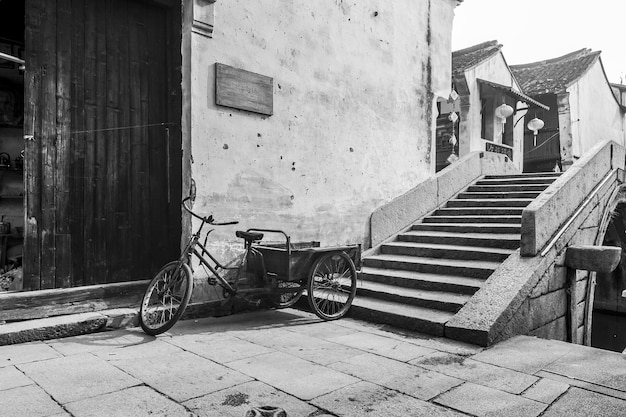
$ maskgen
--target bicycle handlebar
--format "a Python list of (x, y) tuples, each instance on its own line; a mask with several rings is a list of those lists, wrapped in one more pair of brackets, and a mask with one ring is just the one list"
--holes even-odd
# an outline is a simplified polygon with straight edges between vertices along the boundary
[(203, 217), (197, 214), (190, 209), (187, 204), (187, 201), (190, 200), (190, 197), (186, 197), (186, 198), (182, 200), (182, 204), (183, 208), (193, 216), (202, 221), (212, 225), (218, 226), (235, 225), (239, 223), (238, 221), (222, 222), (215, 222), (212, 215), (210, 215), (207, 217)]

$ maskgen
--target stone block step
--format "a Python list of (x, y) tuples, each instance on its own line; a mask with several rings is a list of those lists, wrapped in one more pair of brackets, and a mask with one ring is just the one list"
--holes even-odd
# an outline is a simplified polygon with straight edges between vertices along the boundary
[(423, 290), (399, 287), (392, 285), (367, 281), (369, 282), (361, 282), (357, 290), (357, 297), (361, 296), (401, 303), (409, 305), (429, 308), (452, 312), (456, 313), (469, 299), (472, 295), (450, 293), (446, 292)]
[(359, 272), (359, 276), (362, 281), (367, 281), (387, 284), (405, 288), (409, 288), (426, 290), (451, 292), (470, 295), (474, 294), (484, 283), (484, 279), (467, 277), (455, 275), (446, 275), (400, 270), (378, 268), (374, 268), (363, 266)]
[(474, 246), (508, 249), (515, 249), (519, 248), (521, 238), (520, 234), (500, 234), (478, 233), (457, 233), (445, 232), (423, 231), (409, 231), (398, 235), (397, 240), (402, 241), (407, 241), (421, 243), (449, 244), (453, 245)]
[(381, 254), (367, 257), (362, 261), (364, 266), (379, 268), (406, 270), (420, 272), (459, 275), (484, 279), (490, 276), (500, 263), (497, 262), (470, 260), (459, 260), (419, 257), (400, 255)]
[(533, 199), (537, 197), (541, 192), (537, 191), (518, 191), (498, 192), (495, 191), (491, 192), (461, 192), (456, 198), (463, 199), (528, 199)]
[(436, 231), (458, 233), (495, 233), (516, 234), (521, 232), (521, 224), (481, 223), (418, 223), (411, 227), (412, 230), (423, 231)]
[(559, 172), (537, 172), (535, 173), (524, 173), (516, 174), (494, 175), (487, 175), (483, 178), (488, 179), (513, 178), (517, 178), (540, 177), (546, 177), (557, 178), (563, 174)]
[(531, 203), (533, 199), (503, 199), (456, 199), (448, 201), (446, 206), (451, 208), (456, 207), (521, 207), (525, 207)]
[(419, 243), (397, 241), (384, 244), (380, 247), (383, 254), (391, 254), (412, 256), (436, 258), (461, 259), (470, 260), (480, 260), (498, 262), (504, 261), (508, 256), (514, 252), (512, 249), (489, 248), (467, 246), (426, 243)]
[(467, 192), (515, 192), (528, 191), (541, 192), (545, 190), (548, 186), (547, 184), (521, 184), (519, 185), (482, 185), (480, 186), (476, 185), (472, 185), (467, 188)]
[(521, 224), (521, 215), (496, 215), (492, 216), (486, 215), (460, 215), (456, 216), (450, 215), (451, 216), (441, 215), (433, 215), (425, 217), (422, 221), (424, 223), (493, 223)]
[(514, 177), (512, 178), (501, 178), (483, 179), (476, 181), (474, 185), (480, 186), (487, 185), (536, 185), (543, 184), (548, 185), (555, 181), (557, 178), (549, 177)]
[(453, 317), (455, 313), (402, 304), (385, 300), (380, 300), (368, 297), (362, 297), (356, 296), (349, 312), (349, 316), (367, 321), (388, 324), (402, 328), (426, 333), (438, 336), (443, 336), (445, 323)]
[(502, 215), (513, 216), (522, 216), (523, 207), (447, 207), (445, 208), (438, 209), (432, 214), (435, 216), (480, 216), (489, 215), (498, 216)]

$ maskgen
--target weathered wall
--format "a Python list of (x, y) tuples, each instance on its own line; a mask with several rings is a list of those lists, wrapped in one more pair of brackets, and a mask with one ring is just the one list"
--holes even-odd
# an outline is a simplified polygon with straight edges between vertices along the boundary
[[(234, 0), (215, 3), (215, 26), (212, 39), (192, 32), (189, 92), (190, 102), (191, 174), (197, 183), (198, 197), (196, 208), (199, 212), (213, 212), (217, 219), (240, 221), (239, 229), (257, 227), (285, 229), (296, 240), (318, 240), (324, 245), (368, 242), (367, 219), (374, 208), (411, 188), (433, 173), (431, 141), (434, 128), (433, 112), (434, 94), (450, 87), (450, 36), (455, 0), (397, 1), (368, 0), (356, 3), (338, 0), (283, 2), (279, 1), (255, 2)], [(215, 66), (218, 62), (274, 78), (274, 114), (268, 117), (217, 106), (215, 102)], [(213, 248), (219, 258), (229, 257), (233, 249), (239, 246), (232, 229), (215, 231)]]
[(571, 116), (572, 155), (576, 158), (581, 157), (596, 144), (605, 140), (612, 140), (624, 146), (623, 114), (616, 101), (602, 68), (601, 62), (597, 61), (579, 81), (568, 88)]
[[(512, 87), (515, 91), (521, 91), (510, 70), (501, 52), (490, 59), (465, 72), (465, 77), (470, 98), (463, 103), (465, 104), (461, 118), (461, 124), (459, 138), (459, 149), (461, 157), (471, 152), (485, 150), (485, 144), (481, 137), (482, 105), (481, 101), (480, 86), (476, 79), (481, 79)], [(523, 164), (523, 154), (522, 150), (524, 122), (520, 121), (514, 129), (513, 156), (513, 162), (521, 172)], [(494, 129), (493, 137), (482, 138), (501, 144), (501, 130), (499, 126)], [(519, 118), (524, 116), (525, 112), (516, 114), (508, 119), (506, 123), (515, 123)], [(495, 115), (491, 113), (488, 117), (495, 119)]]

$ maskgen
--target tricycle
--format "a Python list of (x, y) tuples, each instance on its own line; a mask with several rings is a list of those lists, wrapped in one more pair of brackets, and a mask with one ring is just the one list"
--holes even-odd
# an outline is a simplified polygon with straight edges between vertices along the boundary
[[(305, 293), (311, 310), (323, 320), (336, 320), (346, 315), (356, 294), (357, 268), (360, 264), (360, 245), (320, 247), (319, 242), (291, 243), (291, 237), (281, 230), (253, 228), (236, 232), (237, 237), (243, 239), (244, 254), (234, 266), (224, 266), (207, 249), (207, 240), (213, 228), (204, 233), (204, 241), (200, 242), (205, 226), (221, 226), (234, 225), (239, 222), (216, 222), (212, 215), (202, 216), (192, 210), (189, 204), (195, 199), (191, 195), (182, 201), (183, 208), (193, 217), (200, 220), (197, 230), (190, 238), (178, 260), (167, 263), (158, 271), (149, 284), (141, 301), (139, 320), (142, 328), (148, 335), (158, 335), (170, 329), (182, 315), (190, 300), (193, 287), (193, 257), (208, 271), (208, 284), (221, 286), (225, 304), (239, 298), (257, 307), (264, 301), (276, 308), (292, 307)], [(266, 234), (282, 237), (279, 243), (263, 241)]]

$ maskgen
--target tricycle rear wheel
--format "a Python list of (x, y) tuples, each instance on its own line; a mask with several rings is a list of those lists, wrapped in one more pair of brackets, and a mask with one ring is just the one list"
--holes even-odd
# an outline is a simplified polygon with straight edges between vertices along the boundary
[(335, 320), (344, 316), (348, 311), (356, 294), (356, 286), (357, 280), (356, 269), (350, 257), (344, 252), (333, 252), (321, 256), (313, 265), (307, 285), (308, 302), (314, 313), (319, 317), (325, 320)]

